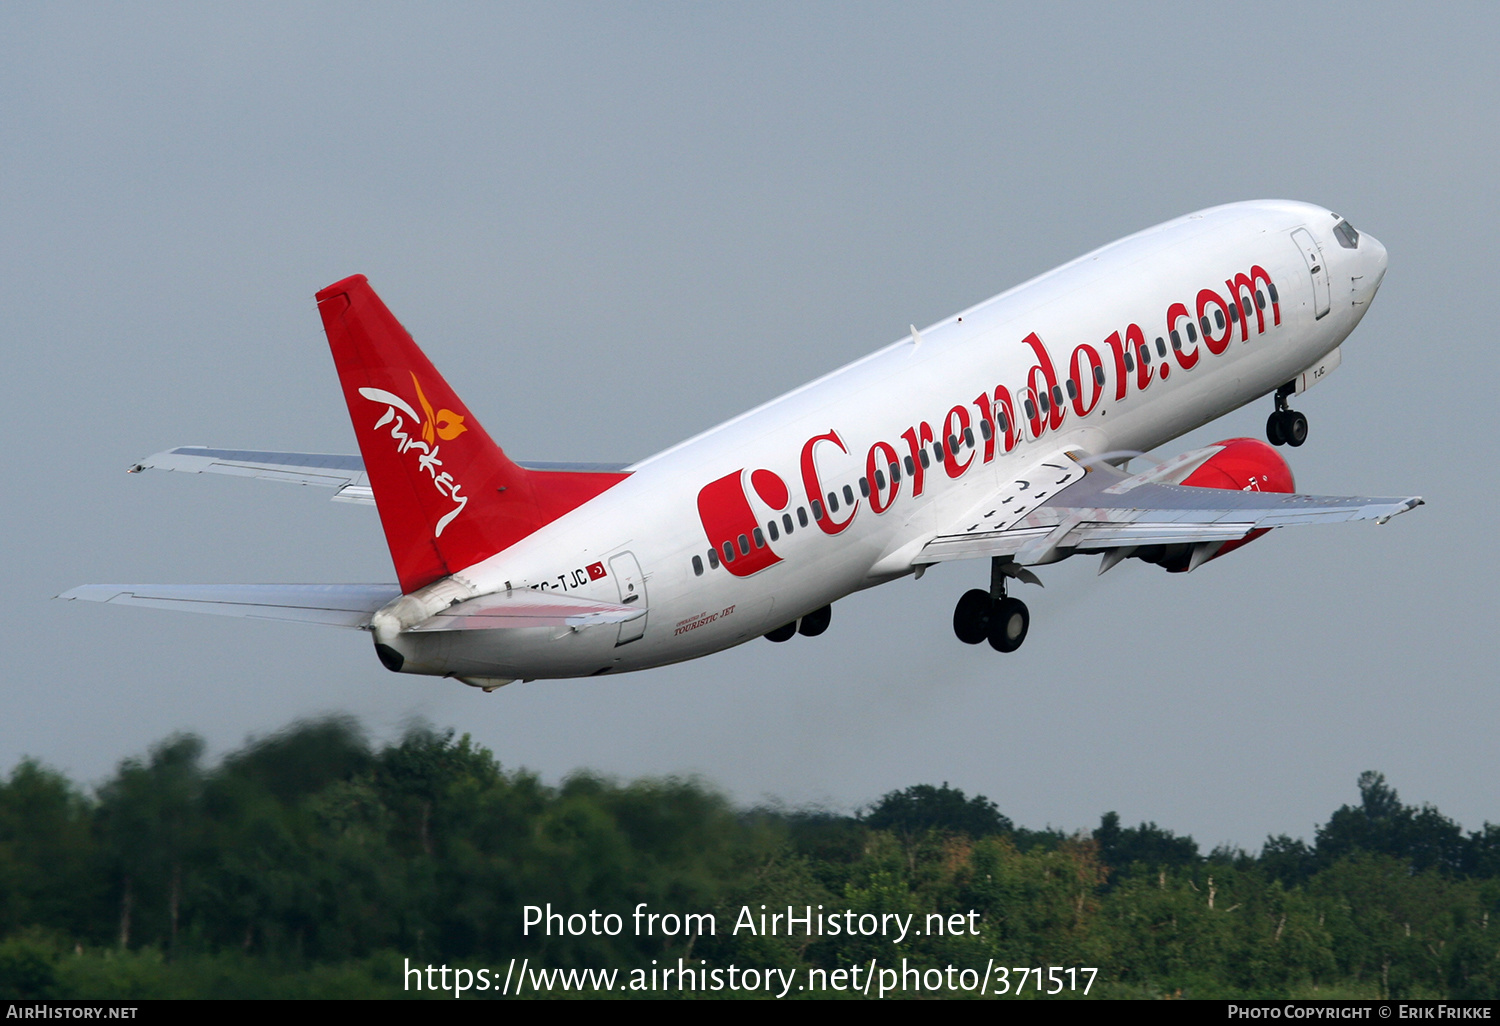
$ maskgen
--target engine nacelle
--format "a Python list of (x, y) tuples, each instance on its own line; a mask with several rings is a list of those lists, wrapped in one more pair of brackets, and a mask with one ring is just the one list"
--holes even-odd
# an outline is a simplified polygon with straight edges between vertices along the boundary
[[(1213, 443), (1220, 449), (1179, 482), (1185, 486), (1239, 490), (1289, 493), (1295, 491), (1292, 471), (1276, 449), (1263, 440), (1252, 438), (1236, 438)], [(1193, 567), (1194, 544), (1145, 546), (1133, 555), (1137, 558), (1161, 566), (1170, 572), (1185, 572)], [(1254, 540), (1268, 531), (1260, 528), (1241, 539), (1221, 543), (1212, 555), (1198, 561), (1197, 565), (1219, 557)]]

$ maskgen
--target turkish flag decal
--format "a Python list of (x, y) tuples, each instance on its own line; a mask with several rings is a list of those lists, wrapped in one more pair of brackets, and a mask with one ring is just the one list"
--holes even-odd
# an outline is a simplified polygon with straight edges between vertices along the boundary
[(607, 576), (605, 568), (602, 562), (595, 562), (586, 568), (588, 574), (591, 581), (596, 581), (602, 579)]

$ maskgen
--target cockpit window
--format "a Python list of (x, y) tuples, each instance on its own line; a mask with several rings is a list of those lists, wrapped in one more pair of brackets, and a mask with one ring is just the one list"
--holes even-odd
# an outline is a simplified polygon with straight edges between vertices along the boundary
[(1349, 222), (1341, 219), (1335, 226), (1333, 230), (1338, 242), (1343, 248), (1356, 249), (1358, 245), (1359, 235)]

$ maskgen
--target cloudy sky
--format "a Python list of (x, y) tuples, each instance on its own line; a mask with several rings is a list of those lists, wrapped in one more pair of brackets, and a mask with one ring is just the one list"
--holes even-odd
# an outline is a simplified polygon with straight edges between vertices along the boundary
[[(1430, 802), (1471, 828), (1500, 819), (1496, 623), (1496, 350), (1491, 316), (1497, 223), (1495, 7), (1115, 5), (877, 4), (53, 5), (0, 6), (0, 299), (8, 437), (0, 452), (7, 653), (0, 681), (0, 772), (28, 754), (89, 783), (176, 729), (200, 732), (217, 754), (300, 717), (351, 712), (383, 739), (417, 719), (471, 733), (507, 764), (557, 779), (581, 767), (617, 775), (698, 774), (738, 799), (856, 809), (894, 787), (941, 781), (988, 795), (1022, 825), (1090, 828), (1106, 808), (1192, 834), (1205, 846), (1311, 833), (1369, 768), (1384, 772), (1408, 802)], [(954, 599), (987, 576), (983, 563), (954, 564), (838, 602), (828, 634), (781, 647), (760, 641), (687, 665), (608, 679), (514, 685), (494, 694), (381, 669), (364, 634), (51, 601), (85, 582), (385, 581), (393, 577), (374, 510), (328, 503), (326, 492), (220, 478), (122, 472), (132, 460), (178, 443), (355, 452), (311, 294), (342, 276), (363, 271), (509, 453), (524, 460), (635, 460), (1113, 238), (1203, 206), (1268, 196), (1330, 205), (1389, 247), (1390, 273), (1336, 374), (1302, 399), (1312, 437), (1289, 457), (1304, 491), (1425, 495), (1430, 505), (1389, 524), (1285, 530), (1187, 577), (1132, 562), (1099, 579), (1092, 558), (1045, 568), (1026, 648), (1010, 657), (956, 643), (949, 624)], [(1262, 432), (1266, 399), (1162, 450)]]

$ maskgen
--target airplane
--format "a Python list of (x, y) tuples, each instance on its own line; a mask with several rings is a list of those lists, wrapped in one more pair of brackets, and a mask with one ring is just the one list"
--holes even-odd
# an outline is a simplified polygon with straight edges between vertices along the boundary
[[(1041, 583), (1034, 569), (1076, 555), (1101, 555), (1100, 574), (1129, 558), (1187, 573), (1281, 526), (1366, 520), (1382, 523), (1423, 503), (1421, 497), (1328, 497), (1295, 493), (1292, 472), (1274, 446), (1302, 446), (1309, 421), (1288, 403), (1340, 366), (1341, 345), (1366, 314), (1388, 266), (1385, 247), (1327, 208), (1294, 201), (1250, 201), (1195, 212), (1114, 242), (934, 324), (657, 454), (629, 465), (516, 463), (496, 443), (360, 274), (332, 284), (315, 295), (360, 450), (359, 456), (180, 447), (147, 458), (129, 468), (220, 473), (332, 488), (335, 500), (376, 505), (399, 583), (386, 585), (84, 585), (58, 597), (322, 624), (369, 631), (379, 661), (391, 671), (447, 677), (489, 691), (511, 682), (622, 673), (693, 659), (762, 637), (777, 643), (824, 633), (836, 599), (955, 559), (989, 560), (988, 580), (959, 597), (952, 623), (958, 640), (1011, 653), (1028, 637), (1030, 611), (1009, 589), (1013, 582)], [(1131, 473), (1128, 461), (1248, 403), (1271, 396), (1265, 440), (1230, 438)]]

